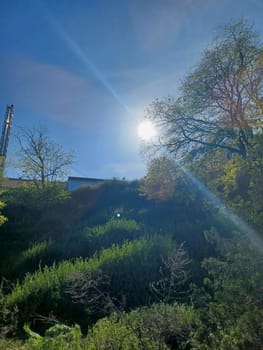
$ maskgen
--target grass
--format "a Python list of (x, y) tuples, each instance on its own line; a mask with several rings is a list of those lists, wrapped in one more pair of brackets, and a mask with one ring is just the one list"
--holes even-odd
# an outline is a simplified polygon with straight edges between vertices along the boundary
[[(32, 274), (27, 274), (23, 283), (17, 283), (12, 292), (6, 296), (7, 305), (11, 308), (17, 305), (20, 312), (20, 323), (33, 318), (35, 313), (48, 315), (47, 314), (52, 311), (58, 316), (62, 314), (67, 319), (72, 319), (71, 308), (75, 308), (68, 294), (65, 293), (66, 286), (72, 273), (79, 272), (84, 274), (95, 275), (101, 272), (106, 275), (110, 276), (114, 295), (123, 294), (127, 294), (128, 304), (139, 304), (141, 296), (145, 297), (145, 288), (147, 289), (149, 283), (158, 277), (159, 269), (161, 262), (161, 254), (163, 257), (172, 246), (170, 238), (160, 236), (156, 236), (149, 239), (143, 238), (130, 242), (126, 242), (122, 246), (114, 245), (110, 248), (102, 250), (89, 259), (78, 258), (72, 261), (63, 261), (57, 264), (55, 262), (52, 266), (41, 268)], [(139, 300), (133, 298), (135, 294)]]

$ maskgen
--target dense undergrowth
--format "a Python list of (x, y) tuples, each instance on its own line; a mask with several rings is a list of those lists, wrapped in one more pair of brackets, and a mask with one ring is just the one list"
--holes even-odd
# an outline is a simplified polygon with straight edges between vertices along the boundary
[[(107, 181), (97, 188), (83, 187), (71, 192), (66, 191), (65, 184), (53, 182), (30, 182), (15, 188), (0, 188), (0, 350), (137, 350), (263, 350), (263, 135), (262, 131), (263, 51), (258, 35), (245, 20), (239, 19), (222, 28), (208, 49), (204, 51), (200, 61), (184, 80), (178, 92), (178, 98), (156, 99), (147, 110), (145, 115), (159, 127), (158, 144), (147, 144), (149, 159), (147, 175), (138, 181)], [(44, 165), (41, 159), (41, 172)]]
[(1, 198), (7, 203), (3, 213), (9, 218), (1, 228), (1, 270), (2, 282), (0, 296), (0, 345), (1, 349), (125, 349), (234, 349), (262, 349), (263, 320), (262, 295), (263, 285), (262, 254), (237, 227), (194, 184), (181, 177), (180, 187), (175, 190), (173, 197), (161, 202), (150, 200), (141, 195), (139, 182), (112, 181), (96, 189), (84, 188), (71, 193), (64, 193), (63, 185), (56, 185), (52, 202), (41, 202), (44, 195), (43, 191), (30, 186), (4, 191)]
[[(229, 159), (220, 152), (214, 154), (213, 163), (209, 154), (189, 166), (201, 181), (186, 174), (175, 168), (176, 174), (172, 191), (159, 184), (158, 176), (153, 179), (150, 171), (142, 181), (127, 182), (115, 180), (104, 184), (98, 188), (81, 188), (70, 193), (65, 190), (63, 184), (52, 183), (40, 188), (32, 184), (11, 189), (2, 189), (0, 201), (5, 203), (0, 214), (7, 218), (1, 227), (0, 264), (0, 349), (48, 350), (71, 349), (101, 350), (114, 349), (127, 350), (132, 349), (263, 350), (263, 299), (262, 190), (261, 155), (255, 166), (254, 160), (234, 156)], [(158, 196), (153, 197), (153, 185), (155, 180)]]

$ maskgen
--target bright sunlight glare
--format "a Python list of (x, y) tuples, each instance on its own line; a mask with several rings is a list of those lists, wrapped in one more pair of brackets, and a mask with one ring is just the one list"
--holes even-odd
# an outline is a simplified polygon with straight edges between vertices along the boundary
[(151, 121), (147, 120), (145, 120), (140, 123), (138, 127), (138, 136), (144, 141), (148, 141), (155, 136), (156, 136), (156, 130), (153, 123)]

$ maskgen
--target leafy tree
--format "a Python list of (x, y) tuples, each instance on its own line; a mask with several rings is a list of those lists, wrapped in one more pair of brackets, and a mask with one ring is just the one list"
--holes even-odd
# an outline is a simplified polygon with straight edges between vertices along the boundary
[(254, 136), (247, 154), (245, 158), (235, 153), (230, 159), (223, 150), (219, 150), (205, 155), (202, 159), (196, 160), (192, 164), (192, 171), (208, 186), (210, 190), (224, 201), (229, 208), (256, 228), (258, 232), (262, 232), (263, 222), (263, 150), (263, 134), (258, 133)]
[(247, 157), (248, 149), (255, 134), (262, 129), (262, 114), (263, 64), (262, 56), (263, 48), (259, 41), (258, 36), (245, 20), (237, 20), (224, 27), (214, 41), (211, 48), (206, 49), (200, 61), (190, 74), (186, 77), (181, 87), (181, 94), (178, 99), (169, 98), (164, 100), (155, 100), (148, 110), (148, 118), (152, 119), (160, 128), (160, 143), (171, 152), (184, 158), (189, 153), (195, 156), (214, 149), (225, 149), (229, 154), (236, 153)]
[(48, 137), (46, 130), (41, 128), (37, 129), (23, 129), (18, 137), (19, 151), (18, 162), (17, 166), (21, 169), (23, 177), (34, 180), (36, 183), (40, 183), (43, 188), (47, 182), (51, 182), (57, 180), (61, 180), (65, 175), (69, 166), (72, 165), (74, 158), (72, 152), (67, 153), (63, 151), (63, 147), (61, 145), (56, 143)]
[(170, 199), (174, 193), (176, 182), (176, 178), (178, 177), (178, 173), (177, 168), (174, 161), (166, 157), (162, 156), (154, 159), (148, 164), (147, 174), (141, 181), (139, 191), (144, 195), (151, 199), (158, 201), (162, 201)]

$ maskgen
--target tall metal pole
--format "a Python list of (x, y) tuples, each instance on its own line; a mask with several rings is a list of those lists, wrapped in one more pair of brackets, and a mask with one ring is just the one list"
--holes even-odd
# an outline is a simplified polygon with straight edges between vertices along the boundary
[(7, 105), (5, 117), (2, 128), (2, 131), (0, 143), (0, 170), (2, 174), (3, 172), (6, 158), (9, 139), (12, 122), (14, 111), (14, 106), (13, 104), (11, 105)]

